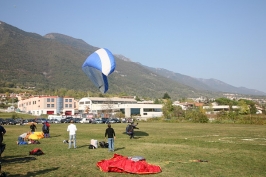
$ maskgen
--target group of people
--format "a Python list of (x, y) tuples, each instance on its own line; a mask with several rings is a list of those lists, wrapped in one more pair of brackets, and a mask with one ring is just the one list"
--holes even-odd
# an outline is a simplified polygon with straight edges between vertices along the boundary
[[(112, 129), (110, 122), (107, 126), (107, 129), (105, 131), (105, 136), (104, 134), (105, 140), (107, 137), (108, 147), (109, 151), (114, 151), (114, 150), (115, 132), (113, 128)], [(77, 128), (73, 121), (70, 121), (70, 123), (67, 128), (67, 130), (69, 133), (69, 141), (68, 139), (69, 147), (68, 146), (69, 150), (72, 146), (72, 141), (73, 143), (74, 148), (77, 148), (76, 143), (76, 134)], [(126, 132), (130, 137), (130, 139), (134, 138), (135, 132), (134, 134), (134, 129), (138, 129), (137, 127), (138, 123), (136, 124), (134, 124), (133, 122), (129, 124), (128, 125), (126, 128)]]
[[(74, 125), (73, 120), (71, 120), (69, 126), (68, 124), (67, 130), (69, 133), (69, 137), (68, 144), (69, 144), (68, 148), (70, 149), (72, 146), (72, 142), (73, 144), (74, 149), (77, 148), (76, 143), (76, 134), (77, 128), (75, 124)], [(111, 124), (108, 124), (108, 127), (105, 132), (105, 140), (107, 136), (108, 140), (108, 145), (109, 151), (114, 151), (114, 146), (115, 132), (113, 128), (112, 129)]]
[[(109, 151), (114, 151), (114, 147), (115, 133), (114, 129), (112, 128), (110, 123), (109, 122), (105, 131), (104, 137), (107, 138), (108, 146)], [(74, 148), (77, 148), (76, 143), (76, 134), (77, 128), (75, 124), (74, 125), (73, 120), (71, 120), (69, 126), (68, 124), (67, 130), (69, 133), (69, 150), (72, 146), (72, 142)], [(26, 133), (19, 135), (18, 139), (17, 144), (21, 144), (24, 142), (25, 145), (26, 143), (29, 139), (30, 134), (35, 132), (37, 129), (37, 127), (34, 122), (30, 126), (30, 131)], [(130, 139), (134, 138), (134, 129), (139, 129), (136, 127), (138, 124), (138, 122), (135, 126), (133, 122), (129, 124), (128, 124), (126, 128), (126, 132), (130, 137)], [(42, 128), (43, 133), (45, 138), (51, 137), (50, 136), (50, 131), (49, 133), (50, 125), (48, 122), (44, 122)], [(6, 132), (6, 131), (4, 127), (0, 125), (0, 147), (3, 141), (3, 136)], [(0, 155), (1, 157), (1, 152)]]
[[(44, 133), (44, 138), (46, 138), (50, 137), (50, 131), (49, 133), (50, 129), (50, 125), (49, 122), (46, 121), (46, 122), (41, 123), (43, 124), (42, 129), (43, 135)], [(30, 126), (31, 132), (34, 133), (37, 128), (35, 124), (36, 123), (32, 123)]]
[(30, 134), (32, 133), (30, 132), (26, 132), (28, 133), (24, 133), (20, 135), (19, 135), (17, 143), (19, 145), (30, 144), (28, 142)]
[[(29, 136), (37, 130), (37, 127), (35, 123), (33, 121), (30, 125), (30, 131), (26, 133), (24, 133), (20, 135), (19, 135), (17, 143), (19, 145), (29, 144), (31, 143)], [(46, 121), (47, 122), (44, 122), (42, 126), (42, 131), (45, 139), (46, 138), (50, 137), (50, 131), (49, 133), (50, 128), (50, 124)]]

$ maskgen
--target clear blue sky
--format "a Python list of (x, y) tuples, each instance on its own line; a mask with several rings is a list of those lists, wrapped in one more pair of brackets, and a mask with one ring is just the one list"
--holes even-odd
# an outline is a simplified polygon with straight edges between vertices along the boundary
[(241, 86), (266, 92), (266, 0), (143, 0), (45, 0), (41, 1), (31, 0), (0, 0), (0, 20), (28, 32), (33, 32), (42, 35), (53, 32), (63, 34), (83, 40), (92, 46), (108, 48), (114, 54), (121, 54), (135, 62), (152, 67), (167, 69), (171, 71), (193, 77), (206, 79), (213, 78), (237, 87)]

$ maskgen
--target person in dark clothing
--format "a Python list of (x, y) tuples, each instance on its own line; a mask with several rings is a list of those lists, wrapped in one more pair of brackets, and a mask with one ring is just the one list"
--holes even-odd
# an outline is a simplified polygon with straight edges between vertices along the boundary
[(135, 126), (133, 122), (129, 124), (128, 125), (126, 128), (126, 132), (130, 137), (130, 139), (134, 138), (134, 129), (140, 129), (136, 127), (138, 124), (138, 122)]
[(37, 128), (34, 122), (30, 125), (30, 128), (32, 133), (35, 132), (35, 131)]
[(114, 151), (114, 146), (115, 132), (113, 128), (111, 128), (111, 124), (108, 124), (108, 127), (105, 132), (105, 139), (107, 135), (108, 139), (108, 147), (109, 151)]
[(47, 127), (47, 138), (51, 137), (50, 136), (50, 126), (49, 122), (46, 121), (45, 123)]
[(6, 132), (5, 128), (1, 125), (0, 126), (0, 145), (1, 145), (3, 141), (3, 137)]
[[(5, 128), (1, 125), (0, 126), (0, 159), (1, 157), (1, 156), (4, 150), (6, 145), (2, 143), (3, 141), (3, 137), (6, 132)], [(0, 168), (1, 166), (1, 161), (0, 163)]]
[(44, 134), (44, 138), (48, 138), (48, 127), (44, 121), (42, 128), (43, 134)]

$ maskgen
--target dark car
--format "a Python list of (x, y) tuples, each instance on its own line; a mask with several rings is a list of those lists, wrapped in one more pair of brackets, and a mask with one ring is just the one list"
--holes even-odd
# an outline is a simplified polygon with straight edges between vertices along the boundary
[(105, 124), (109, 122), (109, 118), (101, 118), (103, 124), (104, 123)]
[(81, 119), (79, 118), (73, 118), (69, 120), (73, 120), (74, 123), (80, 123)]
[(120, 119), (116, 118), (114, 118), (110, 119), (116, 123), (121, 123)]
[(6, 119), (7, 123), (7, 125), (16, 125), (18, 123), (14, 120), (16, 119)]
[(74, 118), (72, 117), (67, 117), (63, 119), (61, 119), (61, 123), (70, 123), (71, 120), (75, 121), (74, 120)]
[(67, 123), (69, 120), (65, 118), (63, 119), (61, 119), (60, 122), (63, 123)]
[(28, 123), (35, 122), (36, 122), (35, 119), (28, 119)]
[(22, 120), (22, 124), (28, 124), (30, 122), (26, 119), (24, 120)]
[(38, 124), (42, 124), (42, 118), (38, 118), (34, 120), (36, 121), (35, 122)]
[(2, 118), (0, 118), (0, 125), (7, 125), (7, 120)]

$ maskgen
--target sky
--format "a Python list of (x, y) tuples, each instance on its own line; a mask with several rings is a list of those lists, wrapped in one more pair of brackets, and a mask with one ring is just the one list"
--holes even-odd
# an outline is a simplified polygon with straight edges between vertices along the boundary
[(162, 68), (191, 77), (207, 79), (214, 78), (236, 87), (244, 87), (266, 92), (266, 0), (130, 0), (59, 0), (0, 0), (0, 20), (27, 32), (37, 33), (43, 36), (49, 33), (58, 33), (80, 39), (93, 46), (108, 49), (114, 54), (121, 54), (134, 62), (138, 62), (149, 67)]

